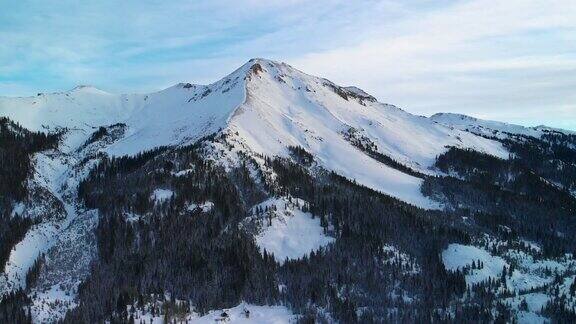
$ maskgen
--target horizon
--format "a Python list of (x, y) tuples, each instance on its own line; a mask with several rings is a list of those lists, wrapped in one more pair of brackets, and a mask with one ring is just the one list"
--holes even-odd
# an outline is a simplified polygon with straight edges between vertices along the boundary
[(544, 1), (511, 1), (495, 4), (484, 0), (448, 1), (362, 1), (351, 3), (340, 1), (309, 2), (300, 0), (286, 2), (243, 1), (239, 7), (230, 1), (207, 3), (163, 3), (155, 1), (128, 1), (119, 5), (109, 1), (86, 4), (30, 4), (26, 1), (8, 4), (9, 9), (0, 14), (0, 33), (4, 41), (0, 48), (0, 74), (0, 97), (14, 97), (66, 91), (78, 85), (90, 85), (110, 93), (147, 93), (161, 90), (179, 83), (208, 84), (217, 81), (253, 57), (264, 57), (286, 63), (305, 73), (329, 79), (339, 85), (359, 87), (383, 102), (395, 105), (413, 114), (428, 116), (441, 112), (463, 114), (478, 118), (528, 126), (542, 125), (576, 131), (576, 95), (572, 90), (576, 85), (576, 4)]

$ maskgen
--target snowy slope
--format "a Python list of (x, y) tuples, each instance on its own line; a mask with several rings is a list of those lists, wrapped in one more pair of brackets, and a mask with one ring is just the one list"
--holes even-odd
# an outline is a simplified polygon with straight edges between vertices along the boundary
[(447, 113), (438, 113), (431, 116), (430, 119), (438, 123), (461, 130), (468, 131), (472, 133), (487, 136), (494, 136), (500, 138), (504, 138), (508, 136), (507, 134), (514, 134), (534, 137), (538, 138), (547, 132), (561, 132), (567, 134), (574, 134), (574, 132), (542, 126), (532, 127), (528, 127), (501, 122), (496, 121), (484, 120), (461, 114)]
[(110, 94), (95, 88), (87, 86), (80, 86), (68, 91), (49, 94), (39, 94), (33, 97), (9, 98), (0, 98), (0, 115), (8, 117), (30, 130), (54, 129), (55, 127), (86, 128), (109, 124), (113, 120), (121, 121), (126, 119), (134, 107), (124, 103), (123, 96)]
[(422, 172), (431, 173), (428, 169), (434, 162), (436, 156), (444, 152), (447, 146), (467, 147), (505, 158), (509, 156), (499, 143), (481, 138), (469, 133), (451, 129), (433, 122), (426, 118), (412, 115), (396, 107), (379, 103), (356, 88), (341, 88), (327, 80), (307, 75), (285, 64), (256, 59), (247, 79), (246, 101), (235, 112), (230, 121), (229, 127), (253, 150), (261, 154), (287, 156), (287, 146), (301, 146), (311, 153), (322, 166), (369, 187), (425, 208), (439, 207), (420, 193), (421, 179), (408, 175), (374, 160), (346, 140), (343, 133), (352, 128), (366, 137), (378, 147), (379, 152)]
[[(307, 75), (286, 64), (262, 60), (258, 60), (256, 64), (262, 67), (262, 72), (251, 72), (247, 84), (247, 101), (235, 114), (239, 115), (231, 123), (244, 129), (246, 138), (252, 137), (258, 148), (266, 147), (278, 153), (282, 150), (280, 141), (307, 146), (323, 146), (315, 142), (334, 140), (351, 127), (358, 130), (377, 144), (379, 151), (412, 166), (425, 168), (432, 165), (437, 154), (443, 152), (446, 145), (469, 147), (502, 157), (505, 151), (497, 143), (439, 125), (426, 118), (410, 114), (394, 106), (379, 103), (356, 88), (342, 88), (324, 79)], [(268, 135), (275, 135), (277, 141), (271, 140), (257, 131), (266, 131)], [(242, 115), (251, 115), (249, 122), (257, 124), (245, 124), (246, 118)], [(354, 95), (360, 93), (360, 97)]]
[(126, 125), (124, 136), (101, 150), (112, 155), (130, 155), (160, 146), (179, 145), (189, 143), (220, 130), (233, 134), (248, 154), (258, 153), (269, 156), (288, 156), (288, 146), (300, 146), (312, 153), (319, 165), (374, 189), (425, 208), (439, 208), (438, 204), (420, 194), (422, 180), (387, 166), (370, 157), (347, 140), (344, 134), (351, 131), (374, 144), (378, 152), (423, 173), (434, 173), (430, 168), (436, 156), (444, 152), (447, 146), (471, 148), (504, 158), (509, 155), (500, 144), (473, 134), (439, 124), (428, 118), (412, 115), (396, 107), (380, 103), (360, 89), (353, 87), (340, 87), (327, 80), (305, 74), (286, 64), (254, 58), (226, 77), (210, 85), (179, 84), (164, 90), (149, 94), (115, 95), (87, 86), (79, 87), (67, 92), (46, 94), (25, 98), (0, 98), (0, 116), (7, 116), (32, 130), (54, 130), (64, 127), (78, 130), (85, 134), (74, 146), (80, 146), (98, 127), (122, 123)]
[[(19, 205), (19, 212), (24, 216), (38, 221), (12, 250), (4, 272), (0, 276), (0, 296), (18, 289), (27, 288), (32, 299), (31, 313), (35, 322), (50, 322), (61, 318), (72, 305), (71, 300), (75, 296), (78, 284), (89, 274), (91, 262), (96, 255), (95, 229), (98, 219), (97, 210), (86, 210), (83, 205), (76, 201), (78, 184), (93, 166), (97, 157), (94, 153), (102, 147), (101, 143), (94, 143), (77, 150), (79, 143), (82, 143), (89, 133), (76, 129), (68, 131), (62, 138), (59, 148), (37, 153), (32, 157), (33, 172), (28, 181), (28, 195)], [(26, 287), (26, 274), (41, 254), (45, 255), (41, 274), (38, 278), (34, 287)]]
[(113, 155), (130, 155), (164, 145), (175, 145), (192, 141), (215, 132), (224, 127), (229, 115), (244, 99), (243, 71), (240, 69), (227, 77), (213, 84), (206, 86), (179, 84), (161, 91), (149, 94), (120, 95), (110, 94), (86, 85), (63, 93), (41, 94), (35, 97), (17, 98), (0, 98), (0, 116), (6, 116), (31, 130), (53, 130), (60, 128), (80, 129), (90, 133), (100, 126), (106, 126), (122, 122), (128, 126), (125, 137), (105, 150)]

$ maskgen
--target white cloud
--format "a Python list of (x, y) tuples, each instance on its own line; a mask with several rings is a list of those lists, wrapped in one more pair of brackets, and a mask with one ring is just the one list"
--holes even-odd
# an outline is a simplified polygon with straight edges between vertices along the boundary
[[(450, 7), (419, 13), (390, 25), (384, 23), (373, 28), (383, 30), (380, 34), (365, 40), (354, 46), (336, 48), (295, 57), (292, 61), (304, 70), (323, 75), (338, 82), (357, 84), (383, 100), (403, 106), (408, 110), (423, 114), (431, 114), (438, 111), (452, 111), (490, 118), (496, 118), (504, 115), (496, 113), (505, 108), (507, 119), (529, 124), (537, 124), (548, 114), (555, 113), (558, 105), (574, 102), (576, 95), (563, 89), (576, 86), (576, 46), (572, 43), (550, 43), (551, 38), (563, 39), (565, 35), (576, 32), (576, 4), (563, 1), (480, 1), (461, 2)], [(541, 112), (522, 117), (527, 109), (533, 109)]]

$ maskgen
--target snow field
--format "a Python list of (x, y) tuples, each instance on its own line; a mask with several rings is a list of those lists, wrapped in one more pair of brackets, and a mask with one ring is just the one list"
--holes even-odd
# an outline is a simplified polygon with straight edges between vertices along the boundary
[(269, 209), (262, 215), (258, 215), (261, 227), (259, 233), (255, 236), (256, 242), (261, 251), (266, 251), (273, 254), (275, 258), (279, 263), (283, 263), (287, 259), (299, 259), (335, 241), (335, 239), (326, 235), (318, 217), (314, 218), (309, 212), (303, 212), (300, 208), (306, 203), (299, 199), (294, 199), (291, 203), (286, 197), (280, 198), (271, 198), (252, 208), (253, 212), (258, 208), (264, 210)]
[[(297, 323), (299, 316), (292, 313), (289, 309), (284, 306), (261, 306), (249, 304), (243, 302), (238, 305), (231, 308), (209, 311), (208, 314), (201, 316), (195, 312), (191, 311), (183, 317), (178, 317), (177, 322), (183, 322), (196, 324), (229, 323), (236, 323), (240, 324), (244, 323), (263, 324), (280, 324)], [(163, 314), (158, 314), (152, 315), (148, 304), (144, 312), (139, 310), (135, 311), (135, 322), (143, 321), (144, 323), (161, 324), (165, 324), (165, 319)], [(131, 312), (131, 306), (127, 306), (129, 314)], [(157, 303), (159, 307), (162, 303)]]

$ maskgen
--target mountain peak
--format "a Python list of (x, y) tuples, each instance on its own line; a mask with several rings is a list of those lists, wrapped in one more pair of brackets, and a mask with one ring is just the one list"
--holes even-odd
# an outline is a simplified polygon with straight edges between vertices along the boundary
[(262, 58), (252, 58), (244, 65), (250, 68), (246, 71), (249, 73), (258, 74), (262, 72), (268, 72), (268, 69), (273, 68), (277, 68), (281, 65), (285, 65), (284, 63)]
[(280, 62), (269, 59), (257, 57), (258, 58), (252, 58), (249, 60), (248, 61), (249, 64), (254, 64), (258, 63), (263, 64), (283, 64)]
[(107, 92), (102, 90), (95, 87), (96, 86), (88, 85), (77, 85), (77, 86), (70, 90), (68, 91), (71, 93), (85, 93), (104, 94), (110, 94)]

